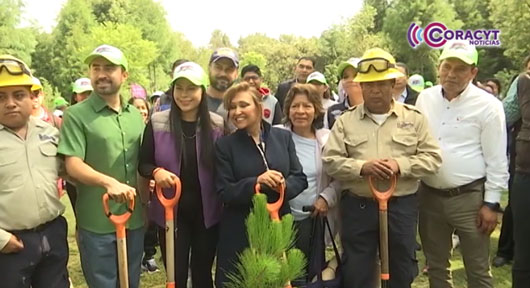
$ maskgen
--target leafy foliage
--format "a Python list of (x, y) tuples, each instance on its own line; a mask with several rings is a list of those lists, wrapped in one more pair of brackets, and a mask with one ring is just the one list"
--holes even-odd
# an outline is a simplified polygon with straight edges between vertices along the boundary
[(292, 248), (295, 232), (293, 226), (293, 219), (292, 215), (285, 215), (280, 222), (272, 222), (266, 208), (267, 200), (265, 195), (255, 195), (253, 201), (254, 206), (246, 221), (247, 231), (250, 247), (244, 250), (239, 256), (239, 262), (237, 265), (237, 273), (228, 275), (231, 282), (226, 286), (230, 288), (245, 288), (249, 287), (260, 288), (274, 288), (283, 287), (288, 280), (295, 279), (303, 275), (303, 271), (306, 264), (305, 256), (300, 250)]

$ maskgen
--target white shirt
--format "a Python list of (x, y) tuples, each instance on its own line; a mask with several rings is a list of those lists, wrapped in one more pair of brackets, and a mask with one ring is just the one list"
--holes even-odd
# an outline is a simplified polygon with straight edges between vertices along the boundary
[(397, 99), (394, 100), (397, 102), (404, 103), (408, 95), (406, 87), (405, 88), (401, 94), (399, 95)]
[(462, 93), (450, 102), (442, 95), (442, 86), (438, 85), (424, 90), (420, 94), (415, 106), (428, 118), (432, 134), (439, 142), (442, 153), (442, 165), (438, 173), (426, 177), (422, 179), (427, 185), (440, 189), (448, 189), (467, 184), (486, 176), (484, 201), (494, 203), (500, 202), (501, 192), (507, 189), (507, 183), (509, 178), (506, 152), (507, 142), (505, 118), (502, 103), (490, 94), (470, 83)]
[(376, 114), (370, 113), (371, 118), (380, 126), (385, 122), (390, 115), (390, 113), (382, 114)]
[(322, 102), (323, 108), (324, 108), (326, 112), (328, 108), (333, 105), (337, 104), (337, 102), (336, 102), (331, 99), (327, 99), (323, 98), (321, 102)]

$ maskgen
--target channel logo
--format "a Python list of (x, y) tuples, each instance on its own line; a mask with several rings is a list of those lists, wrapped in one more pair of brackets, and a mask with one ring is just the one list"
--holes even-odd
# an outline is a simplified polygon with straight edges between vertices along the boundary
[(413, 23), (409, 26), (407, 34), (407, 39), (409, 43), (412, 48), (415, 48), (420, 45), (423, 41), (423, 37), (422, 36), (423, 30), (420, 26), (415, 23)]
[(469, 41), (470, 44), (476, 46), (500, 46), (501, 44), (499, 37), (500, 33), (500, 30), (492, 29), (488, 30), (484, 29), (470, 30), (463, 30), (459, 29), (455, 30), (449, 29), (447, 26), (440, 22), (430, 22), (424, 29), (415, 23), (411, 23), (407, 32), (407, 39), (411, 47), (415, 49), (422, 43), (424, 43), (432, 48), (438, 49), (442, 47), (450, 40), (462, 40)]

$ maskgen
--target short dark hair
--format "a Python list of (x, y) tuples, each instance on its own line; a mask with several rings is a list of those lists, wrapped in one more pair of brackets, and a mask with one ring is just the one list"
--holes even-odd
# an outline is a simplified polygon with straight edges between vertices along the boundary
[(406, 76), (408, 77), (409, 73), (409, 71), (408, 67), (405, 63), (401, 62), (397, 62), (395, 65), (398, 67), (400, 67), (404, 69), (405, 71)]
[(313, 57), (307, 56), (303, 56), (299, 58), (297, 62), (297, 65), (300, 61), (305, 60), (307, 60), (312, 62), (313, 67), (315, 67), (316, 63), (316, 59)]
[(498, 89), (498, 92), (500, 95), (501, 91), (501, 84), (500, 80), (499, 80), (495, 78), (488, 78), (486, 79), (485, 79), (484, 83), (491, 82), (495, 83), (495, 85), (496, 85)]
[(186, 62), (190, 62), (190, 60), (186, 59), (178, 59), (174, 62), (173, 62), (171, 70), (171, 78), (173, 75), (173, 71), (174, 73), (175, 68), (182, 64)]
[(249, 72), (253, 72), (257, 74), (258, 76), (262, 77), (262, 74), (260, 69), (257, 65), (251, 64), (249, 64), (242, 68), (241, 73), (241, 77), (243, 78), (245, 74)]
[(315, 112), (314, 118), (312, 124), (313, 129), (317, 129), (319, 124), (323, 119), (324, 113), (325, 113), (320, 96), (314, 86), (310, 84), (294, 84), (288, 92), (285, 99), (283, 110), (284, 116), (283, 123), (287, 123), (290, 122), (289, 115), (290, 107), (294, 100), (295, 96), (301, 94), (306, 95), (309, 101), (313, 104)]

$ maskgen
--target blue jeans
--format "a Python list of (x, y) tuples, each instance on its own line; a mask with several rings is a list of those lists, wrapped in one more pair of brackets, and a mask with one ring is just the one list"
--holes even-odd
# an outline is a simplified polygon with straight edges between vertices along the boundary
[[(87, 283), (89, 287), (98, 288), (108, 288), (119, 287), (118, 266), (116, 243), (116, 237), (115, 233), (109, 234), (99, 234), (87, 231), (88, 230), (78, 229), (78, 242), (82, 269)], [(143, 252), (144, 231), (143, 227), (135, 230), (127, 230), (127, 256), (128, 262), (129, 288), (139, 288), (141, 269), (141, 263)]]

